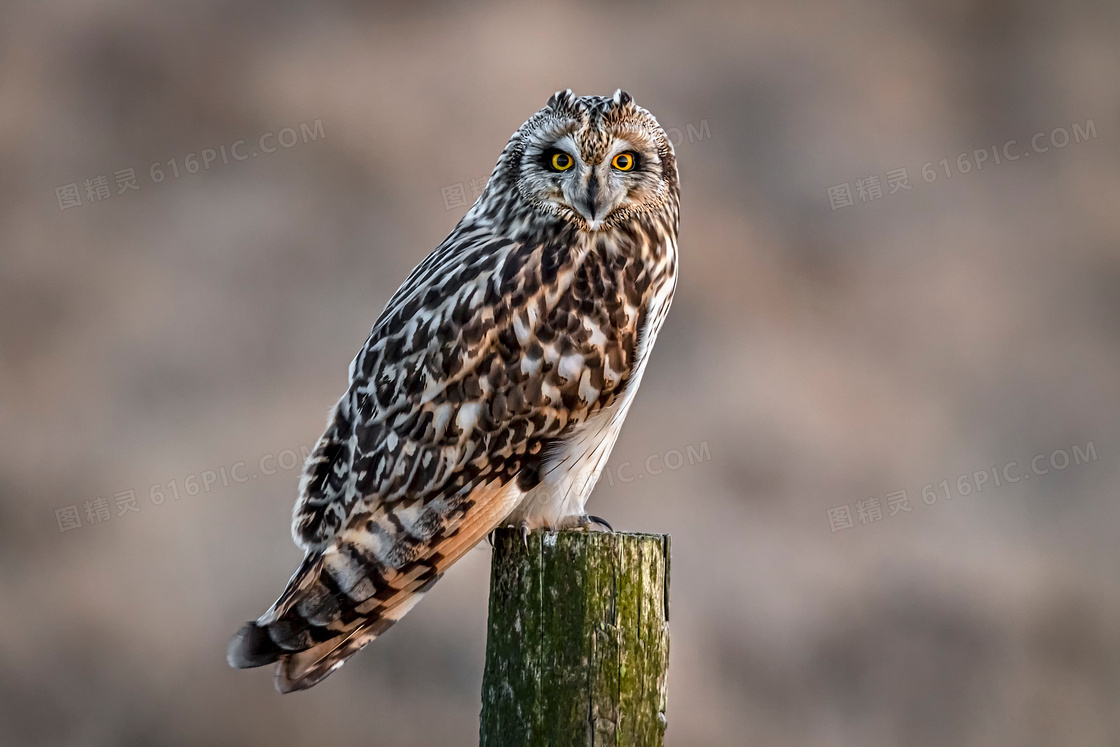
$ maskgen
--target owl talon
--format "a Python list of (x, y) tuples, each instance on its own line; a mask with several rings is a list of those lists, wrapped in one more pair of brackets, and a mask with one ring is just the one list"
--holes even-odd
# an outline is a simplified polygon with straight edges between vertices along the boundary
[(578, 524), (581, 529), (588, 529), (595, 524), (605, 528), (606, 532), (614, 532), (613, 528), (606, 520), (594, 515), (584, 514), (579, 517), (579, 522)]
[(528, 522), (523, 520), (520, 524), (521, 535), (525, 548), (528, 549), (528, 540), (531, 528)]

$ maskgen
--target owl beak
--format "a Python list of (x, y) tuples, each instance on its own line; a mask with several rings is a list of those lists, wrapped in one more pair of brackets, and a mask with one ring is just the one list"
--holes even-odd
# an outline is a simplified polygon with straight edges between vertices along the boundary
[(599, 185), (597, 176), (593, 171), (588, 177), (586, 190), (582, 199), (577, 202), (575, 206), (577, 210), (585, 219), (592, 230), (597, 230), (602, 222), (602, 216), (597, 215), (602, 206), (598, 199)]

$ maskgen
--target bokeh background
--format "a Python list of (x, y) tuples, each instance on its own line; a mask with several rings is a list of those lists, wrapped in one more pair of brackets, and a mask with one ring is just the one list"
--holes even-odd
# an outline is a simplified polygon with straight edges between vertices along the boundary
[[(263, 3), (18, 0), (0, 5), (0, 743), (7, 745), (475, 745), (483, 664), (489, 549), (473, 550), (403, 622), (315, 690), (281, 698), (265, 670), (230, 671), (223, 658), (229, 634), (269, 606), (300, 557), (288, 533), (301, 449), (313, 444), (374, 319), (405, 275), (456, 224), (511, 133), (558, 88), (605, 95), (622, 86), (673, 132), (683, 181), (680, 289), (593, 509), (619, 528), (673, 534), (669, 745), (1115, 745), (1120, 743), (1120, 116), (1120, 10), (1106, 2), (631, 3)], [(887, 174), (903, 167), (910, 185), (889, 190)], [(908, 511), (887, 499), (905, 489)]]

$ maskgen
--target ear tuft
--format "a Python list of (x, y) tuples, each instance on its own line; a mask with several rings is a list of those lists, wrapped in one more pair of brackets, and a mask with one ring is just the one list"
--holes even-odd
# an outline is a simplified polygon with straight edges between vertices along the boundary
[(546, 106), (554, 110), (559, 111), (565, 109), (570, 108), (571, 102), (574, 97), (573, 93), (571, 89), (564, 89), (553, 94), (548, 101)]
[(624, 106), (632, 103), (633, 99), (630, 94), (620, 89), (617, 89), (613, 96), (613, 100), (616, 105)]

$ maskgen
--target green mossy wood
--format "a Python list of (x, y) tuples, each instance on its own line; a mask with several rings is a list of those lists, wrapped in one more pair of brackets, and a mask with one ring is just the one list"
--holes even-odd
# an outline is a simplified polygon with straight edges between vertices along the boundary
[(662, 746), (666, 724), (666, 676), (668, 657), (669, 536), (575, 531), (530, 534), (527, 549), (518, 530), (506, 529), (496, 532), (493, 551), (486, 663), (483, 684), (480, 741), (484, 747), (603, 745)]

